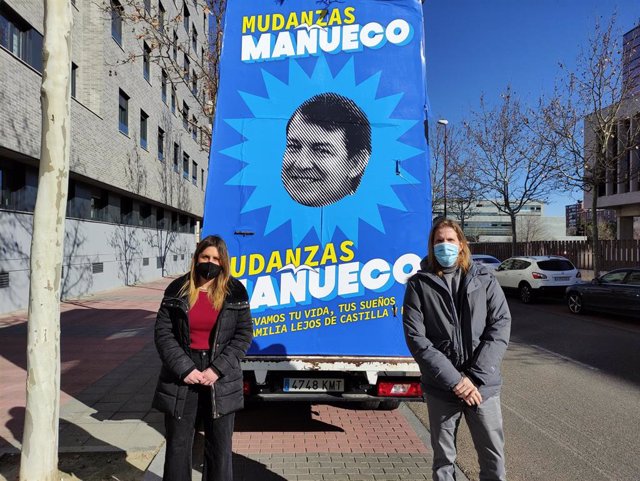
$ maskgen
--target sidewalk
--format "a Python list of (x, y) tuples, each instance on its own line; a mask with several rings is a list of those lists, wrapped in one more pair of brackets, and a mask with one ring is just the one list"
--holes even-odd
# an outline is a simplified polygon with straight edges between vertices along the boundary
[[(136, 478), (149, 481), (161, 479), (164, 450), (162, 415), (150, 407), (159, 368), (159, 360), (153, 344), (153, 325), (164, 288), (171, 279), (164, 279), (144, 285), (113, 290), (84, 299), (63, 304), (61, 320), (61, 365), (60, 453), (108, 452), (157, 454), (145, 472), (140, 471)], [(431, 457), (427, 432), (410, 410), (404, 406), (395, 411), (367, 411), (344, 405), (338, 406), (272, 403), (250, 408), (237, 415), (233, 444), (236, 481), (329, 480), (431, 480)], [(0, 318), (0, 370), (4, 384), (0, 396), (0, 454), (19, 452), (24, 418), (26, 367), (26, 312)], [(201, 477), (195, 462), (194, 481)], [(195, 442), (202, 443), (199, 435)]]

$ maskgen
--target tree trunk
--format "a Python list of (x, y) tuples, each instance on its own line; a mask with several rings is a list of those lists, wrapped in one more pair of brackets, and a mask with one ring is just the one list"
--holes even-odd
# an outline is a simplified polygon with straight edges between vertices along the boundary
[(512, 252), (511, 253), (512, 257), (517, 255), (516, 248), (517, 244), (516, 223), (516, 215), (512, 213), (509, 214), (511, 220), (512, 240), (511, 247)]
[(597, 206), (598, 198), (597, 194), (598, 186), (594, 185), (593, 187), (592, 196), (591, 213), (592, 211), (592, 246), (593, 264), (594, 278), (599, 276), (599, 273), (601, 266), (599, 243), (599, 239), (597, 215)]
[(28, 317), (26, 407), (20, 469), (20, 481), (53, 481), (57, 479), (60, 375), (60, 290), (70, 150), (70, 90), (72, 14), (70, 0), (44, 0), (44, 67), (41, 91), (42, 113), (42, 131), (38, 189), (33, 219), (33, 229), (30, 260), (30, 287)]

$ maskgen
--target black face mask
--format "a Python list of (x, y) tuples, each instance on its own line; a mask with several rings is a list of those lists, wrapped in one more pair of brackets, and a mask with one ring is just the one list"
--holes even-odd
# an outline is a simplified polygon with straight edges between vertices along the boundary
[(213, 279), (219, 275), (222, 269), (219, 265), (209, 262), (202, 262), (195, 265), (197, 266), (195, 268), (197, 274), (201, 277), (207, 280), (207, 281)]

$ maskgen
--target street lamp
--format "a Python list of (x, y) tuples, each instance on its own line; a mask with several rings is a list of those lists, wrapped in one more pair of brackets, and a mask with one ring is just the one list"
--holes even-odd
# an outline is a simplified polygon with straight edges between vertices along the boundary
[(448, 217), (447, 216), (447, 161), (448, 163), (447, 154), (447, 146), (448, 142), (447, 135), (447, 130), (448, 120), (444, 119), (440, 119), (437, 123), (444, 126), (444, 158), (443, 181), (444, 205), (444, 218)]

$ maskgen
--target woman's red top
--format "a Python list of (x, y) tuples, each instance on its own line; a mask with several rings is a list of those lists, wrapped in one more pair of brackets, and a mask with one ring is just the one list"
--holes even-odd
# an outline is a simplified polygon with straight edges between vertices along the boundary
[(199, 291), (198, 298), (196, 302), (189, 311), (190, 345), (191, 349), (206, 350), (210, 348), (211, 333), (214, 327), (220, 312), (214, 308), (208, 298), (206, 291)]

